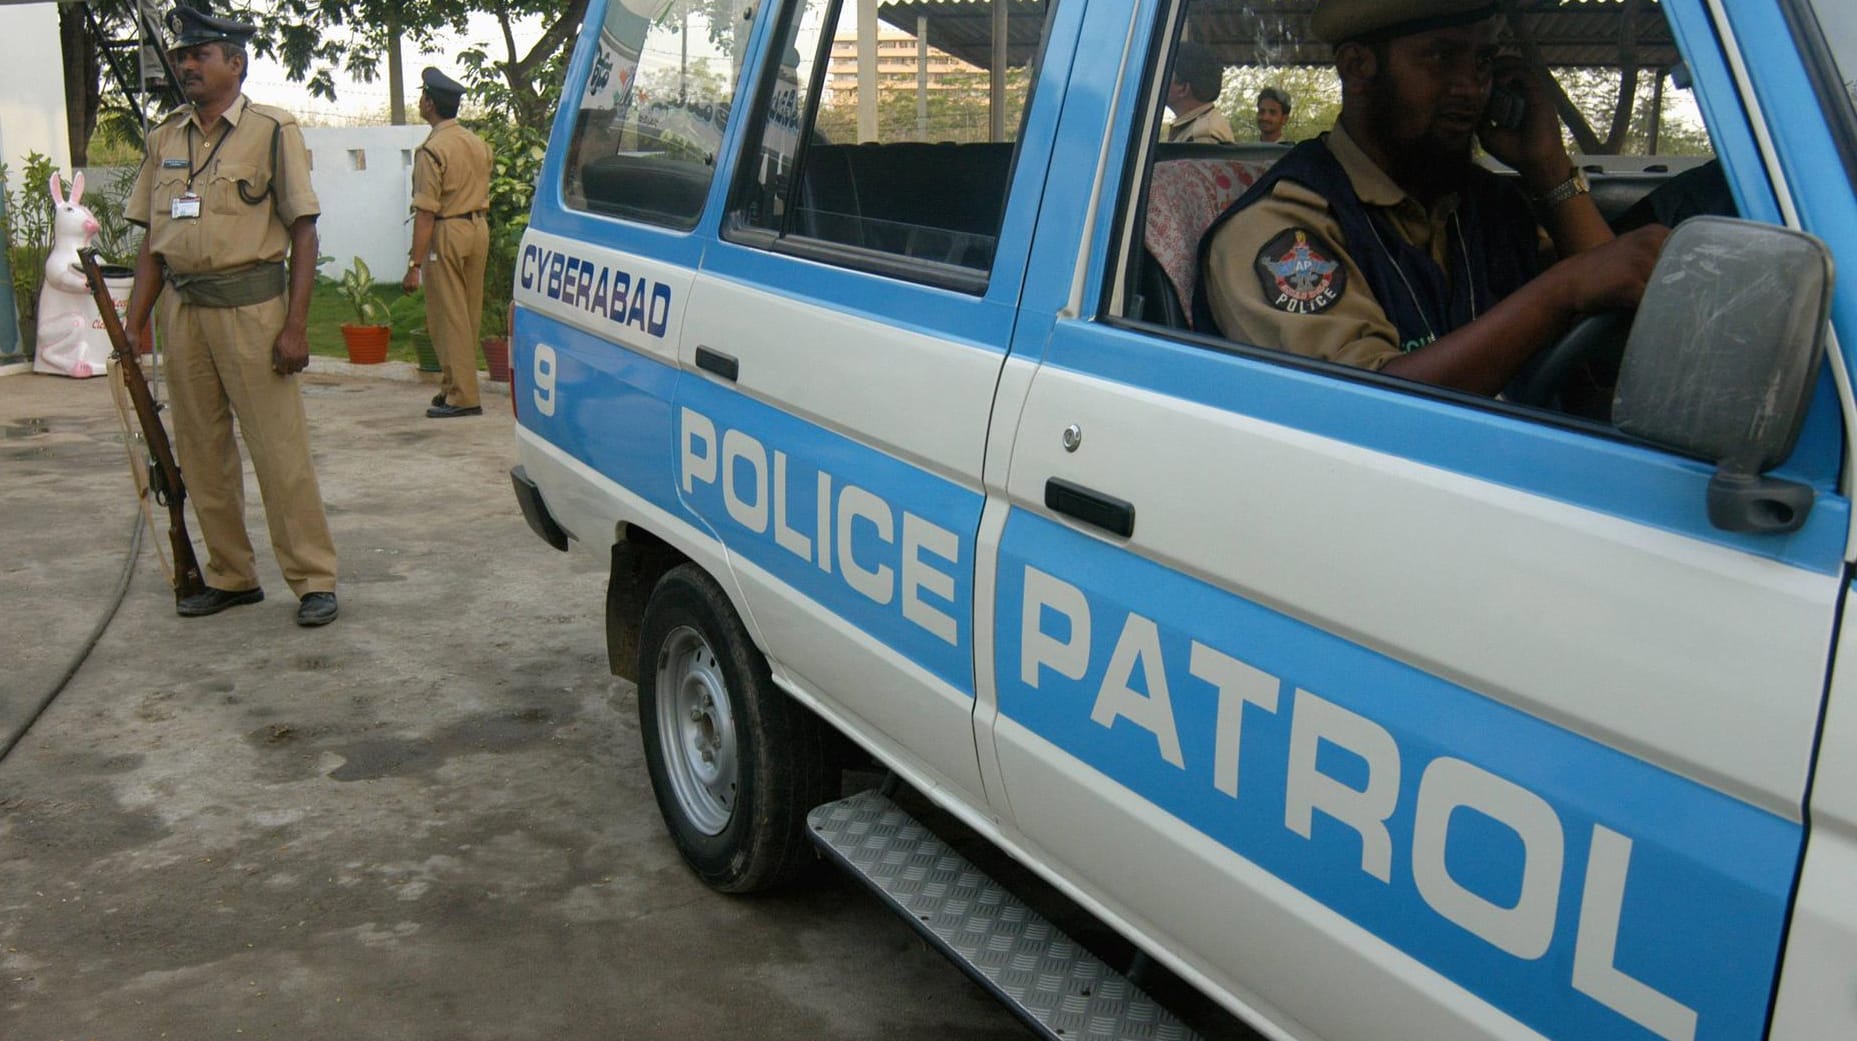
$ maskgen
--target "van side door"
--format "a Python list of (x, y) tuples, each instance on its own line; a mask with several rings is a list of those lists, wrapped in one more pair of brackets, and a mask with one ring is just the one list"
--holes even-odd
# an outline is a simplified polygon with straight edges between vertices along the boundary
[[(1803, 808), (1850, 537), (1843, 407), (1828, 367), (1786, 474), (1816, 495), (1805, 526), (1790, 535), (1733, 535), (1709, 524), (1705, 497), (1713, 467), (1626, 438), (1602, 423), (1437, 389), (1164, 323), (1139, 300), (1162, 117), (1173, 44), (1183, 33), (1240, 70), (1316, 50), (1271, 4), (1142, 6), (1126, 42), (1114, 11), (1085, 29), (1079, 66), (1127, 70), (1110, 95), (1070, 94), (1005, 385), (1024, 387), (982, 536), (990, 641), (981, 662), (982, 760), (994, 764), (1026, 847), (1153, 953), (1236, 1008), (1292, 1036), (1334, 1038), (1757, 1038), (1763, 1034), (1804, 832)], [(1686, 58), (1742, 217), (1781, 223), (1764, 153), (1701, 4), (1659, 4), (1678, 25), (1641, 37), (1669, 60)], [(1207, 185), (1277, 156), (1241, 148), (1195, 156)], [(1525, 15), (1540, 40), (1556, 15)]]
[[(679, 352), (686, 372), (676, 408), (677, 471), (684, 500), (722, 536), (755, 633), (778, 682), (842, 727), (856, 732), (929, 792), (954, 791), (957, 804), (984, 803), (972, 737), (974, 540), (983, 501), (980, 478), (993, 394), (1013, 327), (1057, 99), (1032, 95), (1029, 76), (1051, 5), (1010, 9), (1006, 45), (931, 46), (915, 22), (852, 17), (861, 5), (795, 0), (776, 12), (728, 204), (693, 289)], [(971, 12), (982, 27), (994, 24), (982, 2)]]

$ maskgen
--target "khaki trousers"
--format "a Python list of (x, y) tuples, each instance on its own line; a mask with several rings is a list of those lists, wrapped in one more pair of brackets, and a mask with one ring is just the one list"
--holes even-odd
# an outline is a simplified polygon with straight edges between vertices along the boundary
[(431, 249), (423, 271), (427, 305), (427, 326), (441, 365), (441, 388), (448, 404), (459, 407), (480, 407), (477, 373), (480, 322), (488, 247), (488, 227), (482, 215), (437, 220), (434, 226)]
[(187, 305), (170, 286), (158, 299), (157, 318), (167, 353), (166, 365), (178, 459), (207, 552), (204, 575), (208, 586), (234, 592), (259, 586), (253, 550), (245, 525), (244, 478), (233, 426), (235, 417), (254, 468), (265, 509), (272, 549), (285, 579), (295, 595), (336, 590), (337, 559), (309, 452), (306, 420), (296, 376), (280, 376), (272, 370), (272, 348), (286, 316), (286, 295), (260, 304), (231, 308), (206, 308)]

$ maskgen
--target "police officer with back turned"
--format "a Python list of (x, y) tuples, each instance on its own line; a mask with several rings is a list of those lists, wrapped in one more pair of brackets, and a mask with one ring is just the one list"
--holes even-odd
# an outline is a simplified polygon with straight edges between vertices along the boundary
[(425, 283), (427, 296), (427, 325), (441, 364), (441, 389), (425, 414), (432, 419), (482, 414), (476, 368), (477, 339), (489, 242), (486, 218), (492, 157), (490, 146), (455, 120), (465, 87), (435, 68), (424, 68), (419, 113), (433, 128), (415, 155), (413, 178), (414, 229), (411, 258), (401, 286), (409, 293)]
[(136, 263), (127, 323), (130, 349), (153, 313), (166, 346), (175, 440), (207, 552), (205, 592), (178, 601), (181, 616), (203, 616), (264, 599), (244, 518), (243, 474), (233, 432), (236, 418), (259, 482), (273, 549), (285, 580), (300, 599), (295, 621), (316, 627), (335, 620), (337, 560), (309, 450), (306, 421), (296, 375), (308, 365), (307, 312), (315, 275), (319, 205), (311, 187), (308, 158), (300, 129), (290, 112), (251, 102), (242, 92), (253, 26), (176, 6), (166, 19), (174, 40), (169, 55), (188, 104), (151, 129), (125, 215), (148, 230)]

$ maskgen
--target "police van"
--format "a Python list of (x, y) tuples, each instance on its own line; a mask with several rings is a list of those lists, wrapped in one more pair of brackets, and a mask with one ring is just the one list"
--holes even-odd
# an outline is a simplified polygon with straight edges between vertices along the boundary
[[(611, 671), (635, 680), (648, 765), (665, 821), (688, 865), (718, 891), (745, 892), (789, 881), (823, 852), (858, 874), (1049, 1037), (1188, 1035), (1173, 1016), (1041, 921), (900, 808), (892, 786), (840, 798), (847, 753), (863, 755), (1270, 1038), (1828, 1039), (1857, 1037), (1857, 672), (1839, 650), (1857, 545), (1852, 506), (1857, 285), (1832, 273), (1857, 267), (1857, 8), (1841, 0), (1511, 0), (1505, 41), (1550, 71), (1600, 211), (1620, 221), (1692, 176), (1717, 178), (1720, 198), (1671, 236), (1637, 310), (1581, 322), (1500, 397), (1473, 396), (1222, 337), (1192, 322), (1200, 234), (1285, 147), (1166, 142), (1170, 61), (1182, 38), (1218, 54), (1232, 92), (1295, 73), (1316, 84), (1330, 53), (1311, 36), (1309, 0), (590, 0), (516, 269), (513, 345), (517, 496), (533, 530), (611, 574), (605, 606)], [(1602, 407), (1576, 407), (1573, 383), (1608, 358), (1618, 367)]]

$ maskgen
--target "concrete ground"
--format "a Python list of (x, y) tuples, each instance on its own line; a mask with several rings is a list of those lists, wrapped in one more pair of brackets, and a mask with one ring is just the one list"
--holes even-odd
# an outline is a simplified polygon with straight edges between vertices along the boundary
[[(771, 897), (731, 898), (708, 892), (683, 868), (661, 826), (640, 753), (632, 686), (606, 675), (602, 638), (603, 579), (534, 538), (518, 515), (507, 479), (511, 440), (507, 397), (488, 397), (482, 419), (425, 420), (429, 385), (331, 373), (346, 367), (318, 358), (304, 381), (314, 452), (342, 563), (340, 621), (303, 631), (269, 550), (254, 481), (248, 511), (268, 599), (206, 619), (179, 619), (151, 545), (166, 538), (165, 516), (149, 533), (119, 611), (66, 687), (0, 766), (0, 1039), (654, 1039), (658, 1038), (977, 1039), (1028, 1037), (1007, 1012), (850, 881), (828, 871), (811, 887)], [(105, 382), (22, 375), (0, 381), (0, 743), (58, 680), (112, 601), (135, 513), (119, 423)]]

